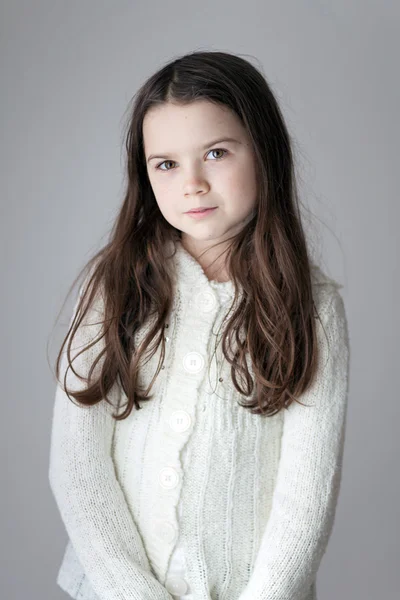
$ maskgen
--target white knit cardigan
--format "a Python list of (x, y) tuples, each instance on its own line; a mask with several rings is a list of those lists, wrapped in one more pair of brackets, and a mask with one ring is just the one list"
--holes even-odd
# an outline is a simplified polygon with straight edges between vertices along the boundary
[[(84, 408), (70, 401), (59, 383), (56, 390), (51, 437), (49, 482), (69, 538), (56, 583), (75, 600), (171, 600), (173, 596), (166, 586), (169, 562), (175, 548), (183, 549), (187, 570), (186, 574), (193, 600), (315, 600), (317, 572), (332, 530), (340, 486), (348, 392), (349, 356), (348, 326), (339, 284), (326, 276), (316, 265), (312, 269), (314, 298), (321, 320), (316, 322), (320, 353), (317, 376), (311, 387), (299, 399), (306, 406), (293, 402), (289, 409), (267, 418), (254, 415), (237, 404), (241, 397), (232, 383), (229, 366), (223, 357), (220, 343), (213, 352), (219, 329), (233, 299), (233, 283), (209, 281), (199, 263), (178, 243), (174, 260), (177, 274), (163, 367), (152, 390), (154, 397), (119, 423), (110, 418), (112, 410), (127, 398), (116, 384), (110, 394), (114, 408), (104, 402)], [(72, 347), (78, 350), (100, 332), (101, 300), (97, 301)], [(86, 373), (101, 347), (101, 341), (73, 362), (78, 373)], [(154, 374), (161, 349), (141, 368), (140, 381), (146, 387)], [(79, 390), (83, 384), (69, 371), (67, 377), (69, 384)], [(150, 327), (146, 323), (136, 335), (138, 344)], [(64, 356), (61, 371), (63, 376), (66, 364)]]

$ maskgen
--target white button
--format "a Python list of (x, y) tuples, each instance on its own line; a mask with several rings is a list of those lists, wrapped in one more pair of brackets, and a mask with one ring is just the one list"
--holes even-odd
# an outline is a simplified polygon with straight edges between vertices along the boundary
[(198, 294), (195, 299), (197, 305), (200, 310), (204, 312), (208, 312), (212, 310), (216, 305), (216, 301), (215, 297), (213, 293), (208, 291), (206, 291)]
[(165, 467), (159, 471), (159, 481), (162, 487), (166, 489), (171, 489), (176, 487), (179, 481), (179, 474), (174, 468), (170, 467)]
[(168, 421), (171, 428), (175, 431), (180, 432), (184, 432), (190, 427), (191, 423), (191, 417), (189, 413), (184, 410), (178, 410), (174, 411)]
[(176, 529), (172, 523), (168, 521), (161, 521), (159, 520), (155, 522), (154, 529), (155, 534), (161, 539), (169, 543), (173, 543), (177, 537), (177, 533)]
[(202, 355), (197, 352), (189, 352), (184, 356), (183, 361), (183, 365), (186, 371), (193, 373), (197, 373), (203, 369), (204, 365), (204, 359)]
[(166, 589), (173, 595), (178, 595), (178, 596), (186, 594), (188, 589), (188, 585), (185, 580), (180, 577), (176, 576), (171, 576), (166, 580), (165, 585)]

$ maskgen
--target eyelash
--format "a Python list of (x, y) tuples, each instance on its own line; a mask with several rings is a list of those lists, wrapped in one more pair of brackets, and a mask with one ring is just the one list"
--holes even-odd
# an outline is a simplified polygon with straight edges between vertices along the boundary
[[(175, 161), (165, 160), (155, 166), (156, 170), (167, 172), (171, 170), (173, 169), (161, 169), (160, 166), (164, 164), (166, 162), (173, 162)], [(225, 154), (224, 156), (214, 159), (216, 160), (220, 160), (225, 157), (226, 154), (228, 154), (228, 152), (226, 149), (220, 148), (214, 148), (209, 151), (208, 154), (214, 151), (219, 150), (221, 150), (226, 153)]]

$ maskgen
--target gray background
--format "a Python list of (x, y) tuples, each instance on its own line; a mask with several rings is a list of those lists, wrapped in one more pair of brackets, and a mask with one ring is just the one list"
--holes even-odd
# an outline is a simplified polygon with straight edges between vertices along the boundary
[(104, 242), (123, 197), (122, 133), (127, 105), (139, 85), (166, 61), (190, 50), (223, 50), (240, 54), (262, 68), (278, 98), (296, 145), (303, 201), (313, 215), (313, 237), (327, 273), (341, 281), (349, 321), (351, 344), (350, 397), (342, 484), (333, 533), (318, 574), (319, 600), (396, 598), (399, 590), (398, 396), (398, 317), (394, 307), (399, 304), (398, 230), (399, 210), (399, 4), (395, 2), (298, 0), (270, 2), (220, 0), (216, 2), (32, 1), (2, 0), (0, 20), (1, 131), (2, 397), (1, 439), (3, 464), (1, 503), (1, 597), (10, 600), (56, 600), (67, 597), (54, 583), (67, 538), (48, 484), (49, 441), (55, 382), (50, 369), (72, 305), (72, 296), (54, 333), (53, 326), (71, 282), (88, 258)]

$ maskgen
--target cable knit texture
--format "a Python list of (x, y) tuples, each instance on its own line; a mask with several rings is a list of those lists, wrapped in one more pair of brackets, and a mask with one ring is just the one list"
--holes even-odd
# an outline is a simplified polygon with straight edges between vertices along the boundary
[[(174, 260), (176, 268), (175, 292), (168, 322), (165, 362), (152, 390), (155, 397), (120, 423), (111, 419), (111, 411), (127, 399), (117, 384), (112, 390), (113, 408), (103, 401), (93, 407), (79, 407), (69, 400), (59, 383), (56, 390), (51, 438), (49, 481), (69, 538), (56, 583), (75, 600), (164, 600), (181, 597), (196, 600), (316, 600), (316, 576), (332, 530), (340, 486), (348, 392), (349, 356), (348, 326), (339, 283), (327, 277), (317, 265), (312, 267), (314, 297), (322, 323), (316, 321), (320, 352), (317, 377), (310, 388), (298, 399), (308, 407), (295, 403), (268, 419), (252, 414), (237, 403), (242, 398), (231, 381), (229, 364), (224, 360), (221, 347), (219, 329), (234, 297), (233, 282), (209, 281), (199, 263), (178, 243)], [(98, 299), (73, 345), (73, 353), (99, 334), (102, 310)], [(185, 577), (179, 580), (189, 585), (190, 595), (173, 595), (171, 559), (179, 555), (185, 558)], [(87, 373), (104, 339), (73, 361), (78, 373)], [(161, 350), (140, 369), (140, 383), (146, 387), (153, 377)], [(69, 371), (67, 381), (78, 390), (84, 385)], [(151, 324), (146, 322), (136, 335), (139, 344)], [(65, 373), (66, 359), (64, 355), (60, 373)]]

